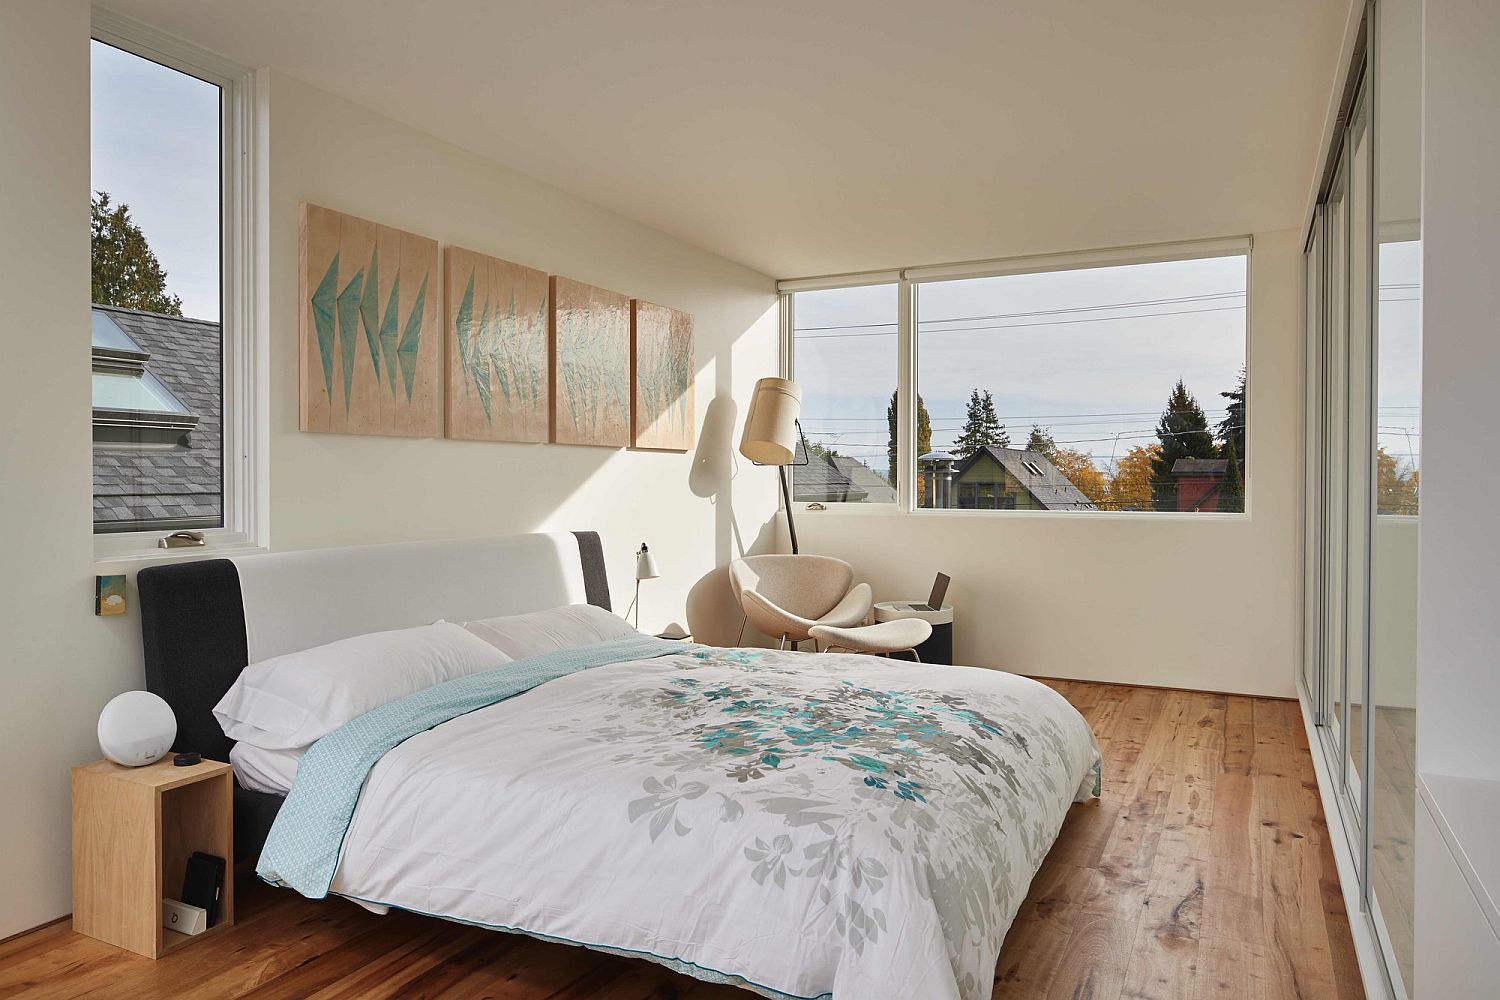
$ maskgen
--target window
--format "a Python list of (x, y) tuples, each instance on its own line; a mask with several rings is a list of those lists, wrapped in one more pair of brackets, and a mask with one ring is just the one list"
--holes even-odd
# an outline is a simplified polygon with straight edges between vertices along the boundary
[[(783, 282), (791, 375), (802, 387), (807, 464), (796, 471), (794, 500), (896, 504), (904, 509), (1243, 514), (1247, 489), (1247, 293), (1250, 240), (1232, 239), (1166, 247), (1092, 252), (984, 264), (931, 267), (863, 278), (876, 284), (832, 288), (820, 279)], [(908, 384), (913, 405), (897, 407)]]
[[(911, 456), (912, 468), (924, 483), (950, 476), (961, 485), (976, 476), (989, 481), (1001, 467), (1014, 508), (1039, 511), (1241, 512), (1244, 508), (1245, 458), (1246, 256), (1228, 256), (1013, 273), (915, 283), (917, 388), (930, 422), (934, 457)], [(940, 485), (927, 494), (940, 501), (944, 493)]]
[(806, 444), (799, 451), (793, 471), (793, 494), (796, 501), (830, 503), (895, 504), (896, 419), (894, 409), (897, 374), (897, 284), (885, 283), (856, 287), (799, 291), (786, 296), (792, 334), (794, 376), (803, 391), (801, 425)]
[(106, 558), (152, 547), (161, 533), (183, 529), (202, 529), (215, 544), (255, 543), (262, 534), (263, 487), (256, 484), (257, 446), (254, 380), (258, 357), (251, 341), (252, 232), (250, 122), (251, 74), (106, 12), (96, 12), (91, 53), (91, 140), (93, 519), (97, 553)]

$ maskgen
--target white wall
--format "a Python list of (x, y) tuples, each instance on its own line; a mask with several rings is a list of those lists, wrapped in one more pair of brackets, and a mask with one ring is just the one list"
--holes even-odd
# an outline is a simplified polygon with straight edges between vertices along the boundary
[(1500, 337), (1496, 337), (1496, 317), (1500, 315), (1500, 283), (1495, 280), (1500, 251), (1500, 109), (1495, 100), (1500, 91), (1500, 6), (1489, 0), (1427, 0), (1423, 156), (1423, 439), (1419, 652), (1419, 767), (1423, 772), (1500, 780), (1500, 616), (1497, 612), (1497, 569), (1500, 565), (1500, 531), (1496, 531), (1496, 501), (1500, 496), (1500, 465), (1487, 457), (1495, 453), (1496, 374), (1500, 371)]
[(1302, 468), (1301, 236), (1295, 230), (1256, 234), (1250, 274), (1249, 518), (1198, 515), (879, 513), (862, 510), (799, 511), (797, 524), (804, 550), (848, 559), (883, 599), (922, 598), (937, 570), (952, 575), (956, 661), (1037, 675), (1292, 697), (1300, 651), (1300, 543)]
[[(634, 546), (649, 541), (664, 576), (646, 585), (643, 628), (680, 620), (691, 603), (690, 624), (710, 640), (734, 634), (721, 564), (759, 541), (775, 510), (775, 478), (768, 471), (729, 462), (735, 396), (744, 400), (755, 377), (773, 372), (777, 358), (774, 287), (768, 278), (700, 251), (273, 72), (262, 76), (269, 89), (271, 421), (271, 537), (276, 548), (585, 528), (603, 532), (617, 609), (630, 600)], [(7, 304), (0, 334), (10, 370), (0, 408), (0, 548), (6, 555), (0, 590), (0, 780), (6, 815), (0, 831), (0, 938), (69, 911), (68, 767), (99, 756), (93, 730), (98, 710), (114, 693), (142, 685), (138, 618), (98, 619), (91, 614), (92, 574), (88, 340), (89, 6), (86, 0), (5, 0), (0, 10), (0, 270)], [(696, 315), (700, 452), (681, 456), (576, 448), (308, 435), (297, 433), (297, 204), (303, 198), (680, 308)]]

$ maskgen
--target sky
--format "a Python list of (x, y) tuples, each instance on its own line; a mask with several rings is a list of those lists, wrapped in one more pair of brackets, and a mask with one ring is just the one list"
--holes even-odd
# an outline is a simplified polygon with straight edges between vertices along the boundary
[(109, 191), (115, 204), (126, 203), (167, 274), (168, 292), (182, 297), (184, 316), (220, 320), (220, 100), (218, 87), (94, 40), (91, 44), (92, 153), (90, 182), (94, 191)]
[[(1214, 426), (1225, 417), (1227, 401), (1220, 393), (1234, 389), (1246, 361), (1246, 257), (1215, 258), (927, 283), (916, 285), (918, 320), (918, 390), (931, 417), (934, 449), (950, 449), (963, 424), (966, 401), (972, 389), (990, 390), (1014, 447), (1023, 446), (1034, 422), (1048, 429), (1058, 444), (1087, 453), (1106, 471), (1132, 447), (1154, 442), (1156, 422), (1177, 379), (1182, 379)], [(794, 300), (795, 374), (804, 391), (802, 423), (809, 438), (885, 471), (889, 435), (886, 411), (896, 380), (896, 285), (797, 293)], [(1418, 463), (1420, 356), (1417, 243), (1390, 243), (1381, 247), (1380, 444), (1405, 465)]]

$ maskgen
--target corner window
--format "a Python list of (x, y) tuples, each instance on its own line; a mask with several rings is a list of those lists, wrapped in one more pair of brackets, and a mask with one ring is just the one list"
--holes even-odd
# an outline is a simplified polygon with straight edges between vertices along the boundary
[[(1230, 239), (962, 265), (925, 267), (855, 277), (847, 287), (829, 287), (820, 278), (783, 282), (791, 376), (802, 387), (807, 466), (797, 469), (795, 500), (896, 504), (903, 509), (1239, 514), (1245, 512), (1248, 481), (1247, 304), (1250, 240)], [(897, 406), (909, 389), (911, 405)]]
[(794, 499), (801, 502), (884, 504), (896, 503), (896, 480), (897, 284), (885, 283), (856, 287), (798, 291), (786, 297), (791, 316), (793, 377), (802, 389), (801, 426), (806, 445), (799, 447), (792, 478)]
[[(1124, 265), (1053, 269), (914, 284), (917, 390), (931, 416), (932, 452), (911, 457), (913, 472), (927, 485), (920, 507), (939, 507), (947, 496), (964, 508), (967, 482), (1004, 477), (1009, 507), (1034, 511), (1147, 511), (1176, 513), (1243, 512), (1245, 475), (1246, 256), (1233, 256)], [(944, 478), (958, 484), (959, 490), (944, 489)]]
[(180, 529), (203, 529), (213, 542), (252, 543), (260, 533), (254, 498), (255, 427), (249, 281), (251, 218), (241, 198), (249, 189), (248, 106), (251, 76), (244, 71), (104, 12), (97, 12), (91, 50), (91, 309), (93, 526), (97, 553), (105, 558), (153, 547), (159, 534)]

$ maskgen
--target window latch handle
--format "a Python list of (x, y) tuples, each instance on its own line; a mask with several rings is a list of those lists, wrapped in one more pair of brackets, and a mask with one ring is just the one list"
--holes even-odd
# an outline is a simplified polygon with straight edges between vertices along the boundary
[(207, 545), (202, 531), (190, 530), (174, 532), (158, 539), (158, 547), (162, 549), (169, 549), (187, 547), (199, 547)]

